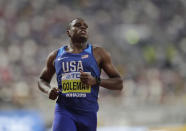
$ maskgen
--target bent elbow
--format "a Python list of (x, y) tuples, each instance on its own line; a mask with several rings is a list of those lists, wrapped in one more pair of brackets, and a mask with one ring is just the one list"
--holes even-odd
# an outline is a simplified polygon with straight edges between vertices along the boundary
[(40, 77), (37, 81), (37, 85), (39, 86), (37, 86), (40, 90)]
[(38, 89), (42, 91), (41, 85), (42, 79), (40, 77), (37, 81), (38, 87)]
[(121, 78), (118, 83), (119, 83), (118, 90), (122, 90), (123, 88), (123, 80)]

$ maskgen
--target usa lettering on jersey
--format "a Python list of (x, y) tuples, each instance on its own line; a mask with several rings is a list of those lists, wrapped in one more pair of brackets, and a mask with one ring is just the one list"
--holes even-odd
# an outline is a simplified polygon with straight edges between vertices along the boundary
[(68, 61), (62, 62), (62, 68), (64, 73), (71, 72), (79, 72), (81, 69), (83, 72), (83, 65), (81, 60), (77, 61)]

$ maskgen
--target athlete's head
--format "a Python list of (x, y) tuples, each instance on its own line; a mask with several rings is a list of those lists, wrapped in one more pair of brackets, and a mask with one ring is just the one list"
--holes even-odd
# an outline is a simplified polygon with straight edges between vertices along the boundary
[(77, 19), (73, 19), (69, 24), (67, 28), (67, 35), (71, 38), (72, 42), (76, 42), (83, 43), (87, 41), (88, 37), (88, 35), (87, 30), (88, 26), (85, 21), (81, 18), (75, 18)]

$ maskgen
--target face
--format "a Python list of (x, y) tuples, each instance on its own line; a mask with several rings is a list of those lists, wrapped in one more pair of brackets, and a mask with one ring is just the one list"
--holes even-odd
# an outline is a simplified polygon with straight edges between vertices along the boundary
[(87, 32), (88, 26), (84, 20), (82, 19), (74, 19), (70, 24), (70, 26), (68, 30), (67, 31), (68, 36), (70, 37), (72, 41), (77, 42), (81, 42), (79, 43), (83, 42), (86, 42), (88, 38), (88, 34)]

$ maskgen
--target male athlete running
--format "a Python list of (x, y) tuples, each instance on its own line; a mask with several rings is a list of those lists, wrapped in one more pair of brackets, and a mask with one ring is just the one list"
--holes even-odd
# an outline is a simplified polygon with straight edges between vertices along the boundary
[[(53, 123), (53, 131), (96, 131), (97, 125), (97, 118), (98, 104), (97, 100), (98, 98), (99, 86), (113, 90), (121, 90), (123, 87), (123, 81), (115, 67), (113, 65), (109, 53), (101, 47), (94, 46), (87, 42), (88, 36), (87, 30), (88, 26), (85, 21), (81, 18), (77, 18), (71, 21), (67, 29), (67, 33), (70, 39), (70, 43), (50, 53), (45, 66), (41, 73), (40, 78), (38, 82), (38, 86), (41, 91), (48, 94), (49, 98), (50, 99), (54, 100), (58, 98), (56, 103), (54, 120)], [(58, 85), (58, 88), (52, 87), (50, 86), (50, 82), (52, 78), (55, 73), (56, 73)], [(105, 71), (109, 77), (108, 79), (100, 79), (101, 68)]]

